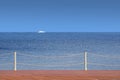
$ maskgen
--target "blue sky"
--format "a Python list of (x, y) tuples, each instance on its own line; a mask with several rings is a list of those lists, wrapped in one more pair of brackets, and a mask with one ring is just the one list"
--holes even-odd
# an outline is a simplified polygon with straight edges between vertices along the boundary
[(44, 30), (50, 32), (120, 32), (120, 0), (0, 0), (0, 32), (34, 32), (40, 30)]

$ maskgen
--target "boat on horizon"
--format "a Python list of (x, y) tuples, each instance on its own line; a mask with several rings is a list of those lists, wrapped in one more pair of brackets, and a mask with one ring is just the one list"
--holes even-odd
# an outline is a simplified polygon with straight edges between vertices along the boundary
[(39, 33), (44, 33), (46, 32), (41, 30), (39, 31), (37, 32)]

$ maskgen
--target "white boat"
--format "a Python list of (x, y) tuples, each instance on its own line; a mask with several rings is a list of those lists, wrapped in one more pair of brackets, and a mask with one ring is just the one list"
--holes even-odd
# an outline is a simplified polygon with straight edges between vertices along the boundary
[(38, 33), (45, 33), (45, 31), (38, 31)]

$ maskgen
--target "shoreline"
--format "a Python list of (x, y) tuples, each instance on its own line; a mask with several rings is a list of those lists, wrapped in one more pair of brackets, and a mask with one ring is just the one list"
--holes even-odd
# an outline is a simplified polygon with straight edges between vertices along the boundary
[(0, 70), (0, 79), (3, 80), (27, 80), (25, 79), (29, 80), (27, 79), (32, 80), (120, 80), (120, 70), (90, 70), (86, 71), (82, 70), (19, 70), (15, 71), (11, 70)]

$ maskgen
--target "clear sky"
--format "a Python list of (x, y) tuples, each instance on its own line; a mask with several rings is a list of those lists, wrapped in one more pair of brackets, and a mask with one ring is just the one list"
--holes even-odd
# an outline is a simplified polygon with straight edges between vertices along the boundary
[(0, 0), (0, 32), (34, 32), (40, 30), (44, 30), (50, 32), (120, 32), (120, 0)]

